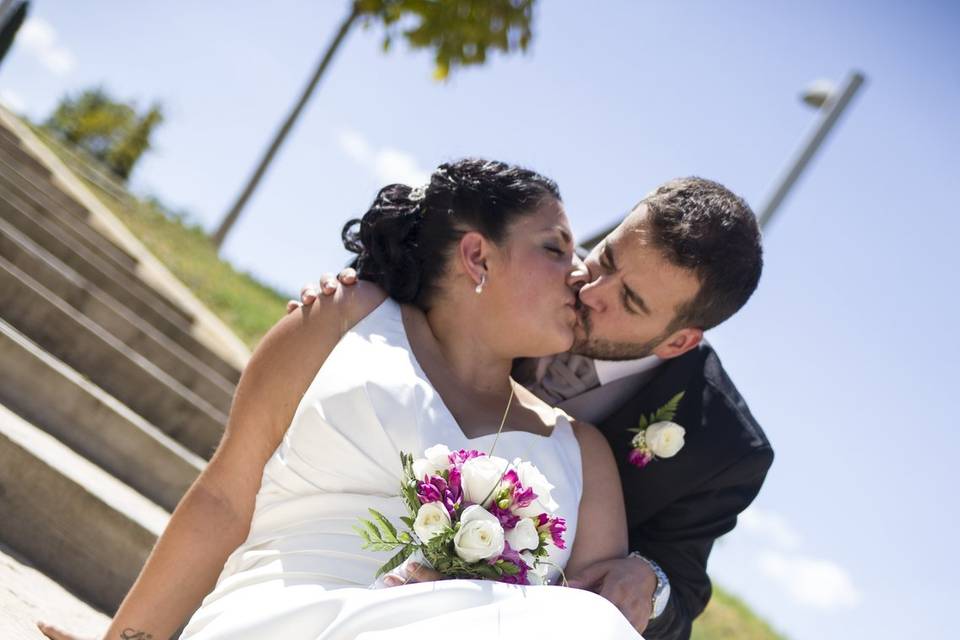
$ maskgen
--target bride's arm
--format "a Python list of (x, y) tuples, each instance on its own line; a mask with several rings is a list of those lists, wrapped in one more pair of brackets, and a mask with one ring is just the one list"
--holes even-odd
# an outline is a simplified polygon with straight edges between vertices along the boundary
[(105, 637), (110, 640), (132, 637), (167, 638), (179, 629), (213, 587), (228, 555), (247, 537), (264, 466), (281, 441), (302, 396), (342, 334), (384, 299), (377, 287), (359, 286), (281, 319), (260, 342), (238, 383), (225, 433), (212, 459), (179, 503), (137, 579), (118, 610)]
[(621, 482), (615, 460), (607, 440), (597, 428), (587, 423), (575, 422), (574, 430), (580, 445), (582, 462), (583, 490), (579, 509), (576, 536), (566, 568), (566, 575), (572, 575), (597, 562), (624, 557), (628, 551), (627, 523)]

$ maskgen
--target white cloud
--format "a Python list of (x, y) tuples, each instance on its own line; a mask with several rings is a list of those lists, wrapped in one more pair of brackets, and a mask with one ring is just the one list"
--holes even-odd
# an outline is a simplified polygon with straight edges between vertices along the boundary
[(417, 186), (428, 182), (431, 171), (421, 167), (415, 157), (410, 154), (394, 148), (388, 147), (374, 148), (360, 133), (350, 130), (343, 130), (338, 133), (337, 139), (341, 148), (347, 155), (374, 175), (379, 183), (387, 184), (396, 182)]
[(76, 65), (76, 58), (68, 48), (58, 42), (58, 36), (55, 29), (47, 22), (39, 18), (28, 18), (18, 32), (16, 40), (29, 52), (36, 57), (41, 64), (56, 75), (63, 75), (70, 72)]
[(776, 582), (799, 604), (825, 610), (850, 608), (858, 605), (862, 599), (862, 595), (856, 588), (851, 577), (844, 568), (829, 560), (799, 555), (792, 555), (774, 551), (764, 551), (758, 555), (758, 564), (761, 572)]
[(742, 512), (738, 520), (738, 530), (745, 531), (763, 538), (771, 544), (781, 549), (788, 550), (793, 550), (799, 547), (801, 542), (801, 536), (797, 530), (792, 527), (784, 517), (777, 513), (752, 506)]
[(18, 113), (24, 113), (27, 109), (26, 101), (17, 93), (9, 89), (0, 89), (0, 102), (5, 106), (11, 110)]

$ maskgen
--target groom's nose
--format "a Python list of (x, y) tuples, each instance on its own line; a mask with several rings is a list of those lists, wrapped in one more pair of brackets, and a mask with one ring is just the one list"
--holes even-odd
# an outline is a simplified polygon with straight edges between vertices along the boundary
[(598, 312), (603, 312), (606, 307), (603, 282), (604, 278), (601, 277), (594, 281), (589, 281), (580, 288), (578, 295), (581, 304), (593, 311)]
[(590, 282), (591, 278), (589, 270), (584, 262), (579, 257), (574, 254), (572, 268), (567, 278), (568, 285), (574, 292), (579, 292), (582, 287)]

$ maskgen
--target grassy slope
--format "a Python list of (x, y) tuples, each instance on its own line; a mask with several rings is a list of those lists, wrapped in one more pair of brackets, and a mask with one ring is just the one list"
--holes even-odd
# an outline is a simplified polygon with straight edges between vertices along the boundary
[(712, 599), (705, 611), (694, 623), (692, 640), (785, 640), (785, 636), (777, 633), (764, 621), (751, 611), (743, 601), (715, 585)]
[[(145, 201), (115, 193), (90, 179), (83, 179), (93, 192), (114, 212), (157, 258), (161, 261), (252, 348), (260, 338), (283, 313), (286, 299), (278, 292), (258, 281), (249, 274), (238, 271), (229, 263), (221, 259), (203, 231), (198, 226), (186, 224), (182, 218), (168, 214), (157, 202)], [(776, 633), (740, 600), (719, 588), (715, 588), (714, 597), (704, 613), (694, 624), (692, 640), (783, 640), (783, 636)], [(69, 166), (75, 166), (78, 158), (66, 154), (59, 144), (41, 131), (37, 131)]]
[(258, 281), (250, 274), (238, 271), (228, 262), (221, 259), (205, 233), (199, 226), (186, 223), (184, 217), (166, 211), (158, 201), (135, 198), (125, 191), (122, 185), (106, 176), (95, 160), (78, 150), (69, 150), (39, 127), (32, 127), (34, 131), (83, 181), (91, 190), (170, 271), (193, 291), (197, 298), (222, 319), (251, 349), (262, 336), (284, 313), (286, 298), (274, 289)]

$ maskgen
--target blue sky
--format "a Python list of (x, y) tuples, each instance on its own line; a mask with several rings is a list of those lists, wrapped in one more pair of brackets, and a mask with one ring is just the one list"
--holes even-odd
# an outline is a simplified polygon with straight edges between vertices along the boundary
[[(293, 296), (303, 282), (340, 266), (346, 257), (337, 239), (342, 221), (365, 211), (378, 186), (393, 180), (422, 180), (434, 164), (467, 154), (527, 164), (558, 180), (575, 232), (585, 236), (609, 225), (654, 185), (674, 176), (696, 174), (720, 180), (758, 206), (817, 116), (796, 97), (815, 78), (839, 81), (851, 67), (864, 70), (869, 80), (765, 234), (766, 268), (757, 294), (739, 315), (709, 336), (777, 450), (777, 461), (758, 500), (734, 533), (722, 540), (711, 561), (711, 573), (795, 639), (948, 637), (950, 607), (960, 598), (953, 541), (960, 539), (957, 492), (960, 440), (952, 410), (958, 348), (953, 333), (959, 319), (958, 197), (960, 85), (960, 9), (948, 2), (567, 2), (540, 0), (532, 48), (525, 56), (495, 57), (486, 67), (458, 72), (447, 85), (432, 82), (430, 56), (399, 48), (384, 56), (377, 31), (353, 31), (225, 249), (227, 257)], [(84, 3), (44, 0), (33, 3), (33, 20), (0, 70), (0, 98), (33, 117), (44, 117), (63, 93), (101, 83), (120, 97), (163, 101), (169, 117), (157, 136), (157, 149), (134, 174), (136, 187), (186, 211), (209, 229), (221, 216), (309, 74), (344, 12), (346, 2)]]

